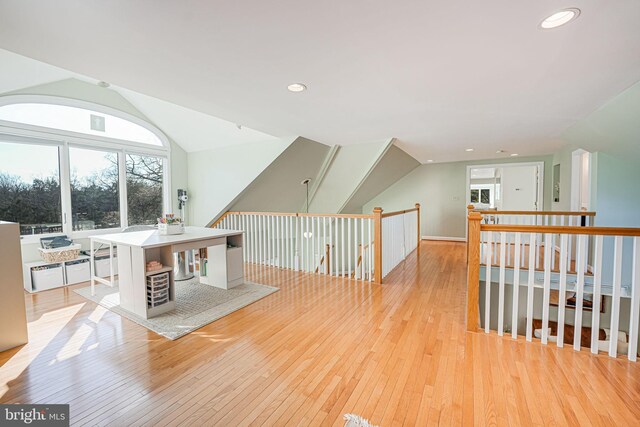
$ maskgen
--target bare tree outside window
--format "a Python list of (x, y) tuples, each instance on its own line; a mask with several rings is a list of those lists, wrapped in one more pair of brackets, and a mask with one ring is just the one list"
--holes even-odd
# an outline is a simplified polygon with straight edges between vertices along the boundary
[(20, 223), (20, 231), (22, 235), (40, 234), (62, 232), (61, 194), (59, 173), (58, 152), (58, 147), (7, 143), (3, 142), (0, 146), (0, 220)]
[(162, 216), (163, 212), (163, 159), (159, 157), (127, 154), (125, 163), (126, 171), (127, 196), (128, 212), (128, 221), (129, 225), (151, 225), (156, 223), (158, 218)]
[(71, 177), (72, 221), (73, 231), (114, 228), (121, 227), (119, 209), (118, 162), (116, 153), (70, 147), (69, 149)]

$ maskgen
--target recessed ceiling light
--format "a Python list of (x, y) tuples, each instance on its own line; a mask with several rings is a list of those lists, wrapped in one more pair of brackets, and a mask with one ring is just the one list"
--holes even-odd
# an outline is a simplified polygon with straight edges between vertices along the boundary
[(104, 81), (100, 81), (96, 84), (99, 86), (103, 88), (106, 88), (110, 87), (110, 84)]
[(301, 83), (294, 83), (287, 86), (288, 90), (292, 92), (301, 92), (307, 89), (307, 86)]
[(497, 150), (496, 153), (499, 154), (504, 153), (504, 150)]
[(467, 152), (472, 152), (475, 150), (472, 148), (468, 148), (464, 150)]
[(509, 155), (512, 157), (515, 157), (519, 155), (517, 153), (513, 153)]
[(569, 8), (556, 12), (543, 20), (540, 24), (540, 28), (545, 29), (551, 29), (559, 27), (568, 23), (576, 19), (580, 14), (580, 10), (576, 8)]
[(426, 161), (429, 163), (432, 163), (433, 161), (434, 160), (430, 159)]

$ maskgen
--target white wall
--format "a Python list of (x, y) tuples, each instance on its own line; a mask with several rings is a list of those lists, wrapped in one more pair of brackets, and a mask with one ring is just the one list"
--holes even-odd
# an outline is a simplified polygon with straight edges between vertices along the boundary
[(466, 230), (467, 203), (466, 198), (466, 166), (473, 165), (508, 163), (531, 162), (543, 161), (545, 166), (544, 185), (544, 206), (550, 206), (551, 200), (551, 173), (552, 155), (542, 157), (529, 157), (460, 162), (421, 165), (413, 170), (394, 184), (364, 205), (363, 211), (370, 212), (374, 207), (379, 206), (388, 211), (404, 209), (411, 207), (417, 202), (421, 204), (421, 235), (426, 236), (432, 236), (456, 238), (464, 238)]
[(188, 217), (190, 225), (205, 226), (213, 219), (226, 210), (239, 194), (293, 142), (294, 138), (245, 144), (189, 153), (187, 154), (188, 166), (189, 213)]
[(310, 203), (309, 210), (316, 213), (337, 213), (348, 200), (366, 174), (376, 161), (382, 149), (388, 142), (375, 143), (352, 145), (340, 147), (328, 169), (326, 175), (320, 183)]

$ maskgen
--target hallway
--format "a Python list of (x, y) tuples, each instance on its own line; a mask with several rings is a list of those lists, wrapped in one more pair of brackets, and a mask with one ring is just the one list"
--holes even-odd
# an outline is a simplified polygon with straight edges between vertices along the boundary
[(27, 296), (31, 343), (16, 351), (0, 353), (0, 402), (71, 403), (72, 425), (343, 425), (342, 414), (354, 412), (381, 426), (404, 425), (603, 425), (634, 425), (640, 423), (640, 365), (548, 346), (484, 334), (467, 334), (464, 327), (466, 272), (464, 243), (422, 242), (419, 263), (414, 253), (386, 278), (384, 286), (247, 264), (246, 271), (249, 280), (279, 287), (280, 291), (176, 341), (168, 341), (142, 327), (76, 295), (71, 289), (59, 289)]

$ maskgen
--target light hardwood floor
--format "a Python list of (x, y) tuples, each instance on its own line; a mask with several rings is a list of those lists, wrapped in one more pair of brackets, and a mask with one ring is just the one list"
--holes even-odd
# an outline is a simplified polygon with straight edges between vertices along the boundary
[(412, 425), (640, 425), (640, 365), (621, 359), (616, 360), (508, 338), (465, 332), (465, 246), (459, 243), (423, 242), (419, 261), (414, 253), (379, 286), (271, 268), (247, 266), (247, 275), (251, 280), (280, 287), (280, 291), (176, 341), (169, 341), (76, 295), (70, 289), (49, 291), (27, 297), (31, 342), (21, 349), (0, 353), (0, 403), (70, 403), (73, 425), (147, 426), (342, 425), (343, 413), (357, 413), (382, 426)]

